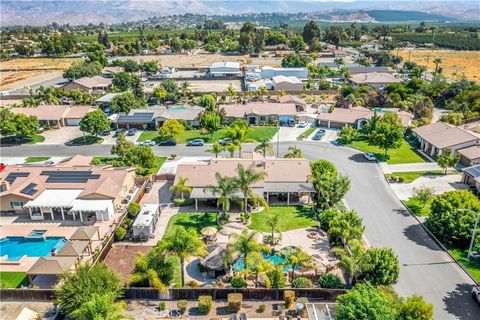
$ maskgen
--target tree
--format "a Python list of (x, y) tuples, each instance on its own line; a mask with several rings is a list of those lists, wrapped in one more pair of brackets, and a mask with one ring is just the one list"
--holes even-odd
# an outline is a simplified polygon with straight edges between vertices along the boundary
[(444, 172), (445, 176), (448, 172), (448, 168), (451, 167), (455, 167), (459, 161), (461, 156), (458, 152), (454, 157), (450, 148), (445, 148), (437, 158), (437, 162), (439, 166), (443, 168), (445, 170)]
[(337, 247), (337, 248), (332, 249), (339, 258), (340, 264), (345, 270), (348, 274), (349, 280), (348, 282), (350, 286), (353, 286), (358, 278), (359, 275), (363, 272), (364, 268), (365, 252), (360, 241), (356, 240), (352, 240), (349, 245), (349, 250), (342, 248)]
[(268, 174), (264, 171), (256, 171), (253, 165), (246, 169), (242, 164), (238, 164), (237, 170), (238, 176), (236, 179), (239, 188), (242, 193), (244, 202), (243, 203), (243, 207), (245, 218), (248, 218), (248, 200), (250, 199), (256, 203), (261, 203), (266, 205), (265, 199), (256, 195), (253, 191), (252, 186), (257, 183), (263, 180)]
[(103, 67), (107, 65), (108, 64), (108, 60), (105, 52), (105, 48), (103, 45), (96, 43), (92, 43), (86, 48), (87, 54), (87, 61), (92, 62), (99, 62), (102, 66)]
[(167, 93), (166, 100), (174, 101), (175, 102), (178, 98), (180, 89), (179, 88), (176, 82), (172, 79), (163, 79), (161, 82), (160, 86), (164, 88), (165, 89)]
[(380, 290), (369, 284), (356, 285), (352, 290), (351, 290), (337, 298), (336, 319), (341, 320), (393, 320), (397, 319), (397, 311), (384, 294)]
[(264, 158), (267, 154), (267, 153), (271, 153), (273, 151), (272, 144), (271, 144), (269, 139), (267, 138), (262, 138), (261, 140), (260, 138), (259, 144), (255, 147), (255, 151), (257, 152), (261, 151)]
[(343, 127), (342, 128), (337, 139), (337, 141), (343, 144), (348, 144), (354, 141), (358, 136), (358, 132), (352, 126), (348, 125), (347, 125)]
[(301, 149), (297, 148), (294, 144), (294, 146), (289, 146), (289, 149), (288, 147), (289, 152), (283, 156), (285, 157), (283, 158), (303, 158), (303, 155)]
[(412, 193), (414, 198), (418, 200), (422, 205), (423, 208), (425, 208), (426, 204), (431, 200), (433, 199), (435, 190), (426, 186), (425, 186), (417, 188), (415, 186)]
[(301, 36), (297, 35), (293, 35), (295, 36), (292, 36), (289, 42), (289, 47), (295, 51), (296, 52), (303, 51), (305, 48), (305, 44)]
[(394, 285), (398, 280), (400, 268), (398, 258), (397, 256), (391, 248), (371, 248), (366, 251), (364, 262), (364, 270), (360, 276), (363, 279), (374, 285)]
[(102, 295), (111, 295), (112, 300), (120, 297), (122, 292), (122, 287), (119, 276), (108, 268), (104, 263), (100, 262), (93, 265), (86, 263), (78, 265), (75, 272), (65, 272), (60, 276), (60, 280), (55, 288), (55, 302), (58, 306), (61, 312), (70, 316), (83, 305), (89, 301), (91, 301), (94, 294)]
[(219, 143), (217, 141), (213, 143), (212, 147), (205, 151), (211, 153), (215, 155), (215, 158), (218, 158), (218, 154), (224, 151), (224, 147)]
[(210, 185), (204, 188), (204, 190), (209, 190), (213, 196), (217, 197), (217, 207), (222, 207), (222, 212), (225, 219), (228, 215), (228, 211), (230, 211), (231, 201), (241, 202), (241, 199), (238, 198), (237, 193), (239, 189), (237, 183), (235, 179), (231, 177), (226, 177), (222, 176), (217, 172), (215, 175), (217, 181), (217, 185)]
[(112, 82), (113, 86), (119, 90), (121, 92), (126, 91), (131, 88), (132, 82), (132, 77), (129, 73), (125, 72), (119, 72), (113, 76)]
[(237, 94), (232, 86), (233, 85), (229, 85), (227, 88), (228, 95), (230, 99), (230, 103), (231, 103), (233, 99)]
[(398, 319), (405, 320), (434, 320), (433, 313), (433, 305), (425, 302), (424, 298), (417, 295), (413, 295), (406, 298), (403, 302), (400, 308), (399, 312)]
[(10, 109), (6, 108), (1, 108), (0, 111), (0, 134), (4, 136), (7, 136), (16, 134), (16, 130), (15, 115)]
[(475, 221), (475, 213), (480, 211), (480, 200), (471, 192), (467, 190), (459, 190), (457, 191), (449, 191), (435, 197), (430, 206), (431, 210), (430, 216), (426, 220), (425, 225), (441, 242), (457, 246), (461, 248), (467, 248), (472, 235), (472, 227)]
[(310, 46), (314, 40), (318, 40), (321, 36), (321, 32), (320, 28), (316, 22), (312, 20), (311, 20), (304, 26), (302, 35), (304, 42), (308, 44)]
[(344, 245), (348, 245), (351, 240), (356, 240), (360, 241), (365, 228), (362, 225), (362, 220), (354, 210), (343, 210), (338, 212), (336, 216), (329, 222), (329, 226), (328, 233), (334, 236), (338, 236), (341, 238)]
[(201, 97), (199, 105), (209, 111), (214, 111), (216, 107), (216, 97), (212, 94), (205, 94)]
[(181, 270), (181, 284), (183, 288), (185, 281), (185, 276), (184, 272), (185, 266), (185, 262), (189, 257), (193, 255), (197, 256), (201, 256), (206, 254), (206, 247), (203, 241), (198, 238), (198, 236), (194, 230), (188, 231), (183, 227), (181, 226), (176, 229), (175, 233), (168, 235), (167, 236), (164, 241), (166, 250), (172, 255), (180, 258)]
[(226, 149), (229, 153), (229, 157), (232, 158), (234, 157), (234, 152), (239, 148), (238, 144), (232, 143), (231, 143), (226, 146)]
[(110, 129), (110, 122), (105, 113), (98, 109), (88, 113), (81, 119), (80, 124), (80, 130), (84, 132), (90, 133), (96, 137), (103, 131)]
[(122, 320), (127, 319), (123, 311), (125, 303), (120, 302), (115, 304), (115, 298), (112, 294), (106, 293), (108, 294), (101, 295), (94, 293), (88, 301), (87, 301), (72, 313), (72, 318), (79, 320), (89, 320), (93, 319), (104, 320)]
[(170, 187), (170, 190), (176, 192), (174, 193), (179, 194), (181, 195), (181, 199), (184, 199), (184, 193), (190, 193), (192, 189), (190, 187), (186, 186), (186, 182), (188, 181), (188, 178), (179, 177), (177, 184), (174, 185)]
[(269, 272), (276, 268), (275, 267), (272, 261), (266, 260), (260, 252), (253, 252), (246, 258), (248, 259), (247, 263), (250, 274), (254, 277), (255, 287), (258, 287), (259, 281), (260, 276), (265, 276)]
[(371, 144), (385, 150), (385, 157), (388, 157), (388, 149), (396, 149), (400, 147), (402, 143), (403, 139), (403, 130), (400, 118), (398, 114), (391, 112), (386, 112), (384, 116), (378, 121), (374, 130), (370, 134), (368, 138)]
[(160, 135), (164, 138), (172, 138), (184, 132), (185, 128), (183, 124), (179, 121), (174, 119), (167, 119), (163, 124), (159, 131)]
[(157, 100), (157, 102), (161, 101), (162, 102), (167, 98), (168, 94), (168, 93), (164, 87), (160, 86), (153, 88), (153, 95)]
[(127, 140), (125, 135), (124, 133), (120, 133), (117, 138), (116, 141), (115, 145), (113, 145), (111, 149), (111, 153), (112, 155), (116, 155), (122, 158), (126, 157), (128, 153), (132, 152), (131, 151), (135, 146), (133, 142)]
[(280, 236), (279, 236), (278, 240), (282, 239), (281, 238), (281, 232), (280, 225), (279, 227), (281, 217), (278, 213), (274, 215), (268, 217), (266, 221), (266, 225), (270, 228), (271, 234), (271, 244), (274, 245), (275, 245), (277, 241), (275, 241), (275, 233), (279, 233)]
[(287, 260), (291, 266), (292, 267), (291, 276), (290, 282), (293, 282), (295, 277), (295, 270), (297, 266), (304, 267), (311, 265), (312, 259), (313, 258), (300, 247), (286, 247), (282, 252), (282, 254)]
[(41, 102), (46, 103), (44, 104), (58, 105), (62, 104), (62, 103), (54, 87), (45, 87), (41, 86), (35, 90), (35, 98)]
[(340, 43), (348, 38), (348, 36), (345, 32), (341, 26), (335, 25), (326, 29), (326, 36), (325, 34), (326, 41), (335, 45), (335, 46), (337, 50), (340, 44)]
[(23, 141), (25, 137), (37, 134), (39, 126), (39, 122), (35, 116), (27, 116), (23, 114), (17, 114), (14, 116), (15, 134), (15, 135), (21, 139)]
[(340, 202), (348, 191), (350, 187), (350, 182), (349, 178), (338, 173), (334, 174), (327, 174), (319, 176), (313, 178), (313, 183), (315, 188), (317, 192), (317, 206), (323, 210), (330, 208), (332, 208)]
[(434, 74), (437, 75), (438, 75), (440, 69), (439, 66), (442, 63), (442, 59), (439, 57), (435, 57), (433, 61), (435, 65), (435, 69)]
[(112, 99), (111, 106), (111, 111), (114, 113), (123, 113), (127, 114), (129, 113), (131, 109), (136, 109), (143, 108), (144, 104), (143, 100), (139, 99), (131, 92), (126, 92), (124, 93), (116, 96)]
[(257, 233), (254, 231), (249, 232), (247, 229), (243, 229), (240, 234), (235, 233), (230, 235), (233, 239), (233, 241), (228, 243), (227, 246), (228, 256), (238, 256), (243, 257), (244, 261), (244, 270), (248, 269), (249, 255), (260, 250), (261, 246), (257, 240)]
[(200, 119), (200, 127), (208, 131), (206, 132), (212, 133), (216, 131), (220, 128), (221, 124), (221, 117), (219, 113), (214, 111), (206, 111), (201, 114)]
[(307, 66), (310, 61), (310, 58), (306, 56), (301, 56), (297, 54), (290, 54), (288, 55), (282, 59), (282, 67), (287, 68), (303, 68)]
[(248, 133), (252, 130), (246, 123), (246, 121), (234, 121), (227, 129), (227, 136), (232, 139), (234, 143), (238, 146), (239, 154), (239, 156), (241, 156), (242, 148), (241, 144), (247, 142), (248, 140), (246, 137)]
[(70, 80), (78, 79), (84, 77), (92, 77), (100, 74), (102, 70), (103, 66), (98, 62), (74, 62), (68, 69), (63, 72), (63, 77)]

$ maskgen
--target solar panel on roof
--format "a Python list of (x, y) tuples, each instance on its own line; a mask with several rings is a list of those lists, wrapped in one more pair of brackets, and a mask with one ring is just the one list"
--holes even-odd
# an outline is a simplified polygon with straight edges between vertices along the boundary
[(34, 188), (37, 187), (37, 184), (33, 183), (31, 183), (28, 185), (23, 189), (19, 192), (21, 193), (29, 195), (34, 195), (38, 190)]
[(152, 112), (142, 112), (138, 113), (134, 113), (131, 115), (122, 115), (118, 117), (117, 122), (120, 123), (144, 123), (149, 122), (153, 120), (154, 113)]
[(13, 173), (9, 173), (5, 179), (7, 182), (12, 183), (16, 180), (17, 177), (28, 177), (29, 175), (29, 173), (27, 172), (11, 172)]
[(468, 167), (464, 169), (462, 169), (470, 175), (474, 177), (480, 177), (480, 165), (478, 165), (476, 166)]
[(101, 174), (94, 174), (90, 171), (42, 171), (40, 175), (44, 175), (48, 176), (46, 183), (85, 183), (89, 181), (87, 180), (94, 179), (99, 179)]

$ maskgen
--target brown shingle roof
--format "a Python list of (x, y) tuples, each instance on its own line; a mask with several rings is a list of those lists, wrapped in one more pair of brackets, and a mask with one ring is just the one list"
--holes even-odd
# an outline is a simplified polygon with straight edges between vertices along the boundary
[(344, 108), (334, 108), (332, 112), (328, 113), (319, 113), (317, 118), (321, 121), (329, 121), (341, 123), (345, 123), (352, 124), (361, 119), (368, 119), (372, 117), (374, 113), (370, 110), (366, 108), (360, 107), (357, 107), (348, 109)]
[(398, 78), (397, 78), (389, 73), (384, 73), (373, 72), (369, 73), (361, 73), (350, 75), (349, 79), (352, 83), (359, 84), (381, 84), (398, 83), (402, 82), (402, 80)]
[(473, 141), (478, 140), (480, 141), (480, 137), (474, 133), (458, 127), (441, 122), (436, 122), (431, 124), (413, 129), (416, 134), (429, 143), (440, 149), (450, 147), (464, 143)]
[(40, 257), (32, 266), (28, 271), (27, 274), (34, 275), (58, 275), (62, 274), (66, 271), (71, 270), (77, 258), (73, 257), (64, 257), (48, 256), (46, 257)]
[(90, 226), (82, 226), (84, 227), (79, 227), (69, 239), (70, 240), (79, 240), (83, 241), (92, 240), (97, 233), (98, 231), (98, 227)]
[(477, 146), (473, 146), (458, 150), (458, 152), (466, 158), (470, 160), (480, 159), (480, 146), (476, 145)]
[(291, 103), (249, 103), (247, 104), (225, 105), (220, 105), (219, 108), (223, 108), (225, 111), (227, 116), (239, 118), (244, 117), (251, 114), (256, 115), (264, 116), (273, 115), (296, 115), (297, 113), (295, 104)]
[(279, 102), (282, 103), (293, 103), (297, 105), (307, 106), (305, 100), (297, 96), (291, 95), (286, 95), (284, 96), (279, 97)]
[(95, 110), (96, 108), (92, 106), (71, 106), (67, 111), (66, 115), (64, 115), (64, 118), (71, 119), (79, 119), (83, 118), (86, 114)]
[(81, 255), (84, 252), (88, 245), (88, 241), (68, 241), (61, 249), (56, 255), (57, 256), (64, 256), (77, 257)]
[(95, 76), (93, 77), (85, 77), (75, 80), (74, 81), (74, 82), (83, 86), (91, 89), (97, 87), (107, 87), (111, 85), (112, 83), (112, 79), (99, 76)]
[(18, 114), (24, 114), (27, 116), (36, 116), (38, 120), (60, 120), (65, 117), (70, 107), (66, 105), (39, 105), (38, 107), (24, 108), (12, 108), (10, 109), (13, 113)]

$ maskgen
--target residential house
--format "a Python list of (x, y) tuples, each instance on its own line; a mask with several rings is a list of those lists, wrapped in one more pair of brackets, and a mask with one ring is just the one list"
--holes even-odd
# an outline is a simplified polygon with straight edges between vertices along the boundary
[[(182, 178), (186, 178), (186, 185), (192, 189), (190, 197), (195, 200), (195, 204), (197, 211), (199, 202), (218, 198), (205, 187), (217, 185), (216, 172), (222, 176), (233, 177), (237, 176), (237, 169), (240, 164), (246, 168), (252, 168), (257, 171), (264, 171), (266, 174), (265, 178), (253, 185), (253, 192), (257, 195), (265, 198), (268, 203), (277, 202), (284, 202), (287, 204), (291, 204), (300, 202), (309, 203), (311, 199), (311, 195), (315, 193), (314, 187), (310, 179), (311, 174), (310, 161), (306, 159), (292, 158), (265, 158), (260, 154), (253, 152), (244, 152), (241, 158), (218, 158), (212, 159), (208, 162), (188, 163), (179, 164), (176, 171), (175, 184)], [(242, 197), (239, 191), (238, 197)]]
[(468, 167), (462, 169), (462, 178), (461, 182), (475, 188), (479, 193), (480, 191), (480, 164), (477, 164), (472, 166)]
[(295, 120), (295, 117), (298, 111), (294, 103), (248, 103), (247, 104), (229, 105), (220, 105), (219, 108), (224, 110), (227, 118), (227, 122), (232, 122), (236, 119), (241, 118), (245, 119), (251, 125), (258, 125), (261, 123), (277, 122), (282, 123), (288, 123)]
[(378, 73), (386, 73), (394, 75), (395, 71), (393, 68), (384, 66), (358, 66), (360, 65), (354, 66), (348, 66), (347, 64), (347, 68), (350, 74), (350, 75), (357, 74)]
[(286, 95), (284, 96), (280, 96), (278, 99), (280, 103), (294, 103), (297, 108), (297, 110), (305, 110), (307, 104), (305, 100), (295, 95)]
[(107, 221), (112, 219), (116, 209), (121, 207), (130, 191), (134, 186), (135, 168), (118, 167), (99, 165), (90, 165), (91, 157), (76, 156), (54, 165), (15, 165), (9, 166), (0, 173), (0, 211), (13, 213), (17, 215), (29, 215), (32, 220), (60, 219), (65, 220), (70, 219), (84, 221)]
[(123, 94), (123, 92), (119, 92), (121, 93), (108, 93), (95, 100), (95, 105), (99, 106), (103, 108), (107, 107), (111, 107), (110, 106), (114, 98), (119, 95)]
[(155, 106), (142, 109), (131, 109), (128, 115), (119, 115), (112, 123), (116, 123), (118, 128), (140, 128), (157, 129), (161, 127), (166, 120), (174, 119), (186, 123), (187, 126), (194, 127), (199, 127), (199, 118), (204, 109), (198, 106), (190, 106), (186, 107), (182, 106), (170, 106), (166, 107), (162, 106)]
[(462, 128), (441, 122), (436, 122), (431, 124), (419, 127), (412, 130), (414, 136), (418, 139), (421, 150), (433, 157), (440, 155), (443, 150), (449, 148), (454, 155), (462, 149), (475, 146), (480, 144), (480, 135)]
[(207, 75), (211, 77), (237, 77), (241, 76), (240, 64), (237, 62), (217, 62), (212, 64), (209, 68)]
[(291, 91), (302, 91), (304, 90), (303, 83), (300, 79), (294, 76), (288, 76), (277, 75), (279, 76), (274, 76), (272, 79), (272, 83), (273, 89), (277, 91), (284, 90), (288, 92)]
[(472, 166), (478, 164), (480, 164), (480, 145), (475, 145), (473, 146), (457, 150), (461, 157), (459, 162), (463, 165), (469, 167), (467, 166)]
[(106, 78), (114, 78), (112, 77), (116, 74), (124, 71), (124, 68), (120, 66), (107, 66), (109, 67), (104, 67), (102, 70), (102, 76)]
[(319, 112), (317, 117), (318, 125), (323, 127), (332, 128), (341, 128), (347, 125), (349, 125), (359, 130), (375, 113), (379, 116), (383, 116), (387, 112), (393, 112), (398, 114), (400, 118), (403, 127), (407, 127), (411, 125), (413, 118), (413, 114), (397, 109), (389, 109), (375, 110), (373, 111), (367, 108), (361, 107), (355, 107), (351, 108), (335, 108), (330, 112)]
[(382, 72), (369, 72), (367, 73), (356, 73), (349, 76), (349, 83), (353, 85), (358, 86), (366, 85), (377, 88), (380, 88), (392, 83), (401, 83), (403, 80), (394, 76), (390, 73)]
[(72, 81), (64, 85), (62, 88), (69, 91), (73, 91), (78, 89), (84, 92), (88, 92), (96, 94), (105, 92), (109, 90), (112, 86), (112, 79), (108, 78), (105, 78), (101, 76), (96, 76), (89, 78), (90, 77), (85, 77), (78, 79)]
[(36, 107), (26, 108), (10, 108), (11, 111), (16, 114), (23, 114), (27, 116), (35, 116), (38, 120), (40, 125), (55, 127), (70, 126), (78, 126), (81, 120), (86, 114), (95, 110), (95, 107), (91, 106), (81, 106), (59, 105), (40, 105)]
[(261, 76), (266, 79), (273, 78), (277, 76), (292, 77), (296, 77), (300, 79), (307, 79), (309, 76), (309, 72), (308, 68), (288, 68), (272, 67), (266, 66), (261, 68)]

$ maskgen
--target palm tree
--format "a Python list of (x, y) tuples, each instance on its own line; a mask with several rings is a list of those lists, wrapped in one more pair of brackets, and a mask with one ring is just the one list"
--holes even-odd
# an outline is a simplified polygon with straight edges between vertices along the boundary
[(239, 146), (238, 145), (234, 143), (231, 143), (226, 146), (226, 150), (230, 153), (230, 158), (233, 158), (234, 157), (234, 153), (238, 148)]
[(56, 93), (55, 88), (51, 87), (46, 87), (40, 86), (36, 91), (36, 98), (40, 101), (47, 104), (59, 105), (61, 104), (61, 100), (57, 97)]
[(180, 90), (181, 94), (186, 102), (187, 97), (190, 95), (191, 91), (189, 88), (190, 87), (190, 83), (188, 81), (184, 81), (181, 83)]
[(356, 277), (363, 271), (365, 262), (365, 252), (361, 244), (358, 240), (353, 240), (349, 246), (350, 250), (343, 249), (338, 247), (333, 249), (334, 253), (339, 257), (340, 261), (340, 265), (345, 269), (349, 276), (349, 282), (350, 286), (355, 285)]
[(282, 255), (287, 259), (292, 268), (291, 283), (294, 279), (294, 275), (296, 266), (307, 266), (312, 262), (312, 258), (309, 254), (304, 251), (303, 251), (301, 247), (287, 247), (282, 251)]
[(222, 177), (218, 171), (215, 175), (217, 182), (216, 186), (212, 185), (205, 187), (203, 191), (210, 190), (212, 194), (216, 197), (218, 197), (217, 202), (217, 207), (222, 207), (223, 218), (226, 218), (230, 209), (231, 201), (232, 200), (236, 201), (240, 201), (237, 195), (238, 187), (236, 182), (234, 178), (230, 177)]
[(206, 150), (206, 152), (209, 152), (214, 154), (216, 159), (217, 157), (218, 159), (218, 154), (224, 151), (224, 147), (217, 142), (214, 142), (211, 148)]
[(78, 320), (120, 320), (129, 319), (125, 315), (123, 311), (123, 307), (122, 303), (114, 303), (115, 298), (112, 294), (108, 294), (100, 295), (95, 293), (91, 295), (88, 301), (82, 304), (79, 309), (77, 309), (70, 315), (74, 318)]
[(278, 96), (281, 97), (287, 95), (287, 92), (283, 89), (282, 89), (278, 91)]
[(435, 72), (434, 70), (435, 75), (437, 75), (439, 70), (439, 65), (442, 63), (442, 59), (440, 57), (436, 57), (433, 61), (435, 65)]
[(333, 218), (330, 223), (330, 227), (327, 234), (333, 235), (337, 235), (341, 237), (343, 245), (348, 245), (351, 240), (360, 240), (365, 228), (362, 224), (361, 220), (358, 215), (354, 210), (344, 210), (346, 211), (341, 211), (335, 216)]
[(235, 91), (232, 86), (233, 85), (229, 85), (227, 88), (227, 90), (229, 98), (230, 104), (233, 100), (233, 97), (237, 95)]
[(238, 147), (239, 153), (239, 157), (241, 157), (242, 149), (242, 148), (241, 144), (250, 141), (250, 139), (247, 139), (246, 136), (252, 129), (250, 127), (246, 127), (235, 125), (228, 127), (227, 132), (227, 136), (231, 138)]
[(268, 217), (266, 221), (266, 225), (270, 228), (271, 232), (272, 245), (275, 245), (274, 236), (276, 232), (280, 235), (278, 240), (282, 239), (281, 238), (281, 230), (279, 226), (280, 220), (280, 214), (277, 213), (277, 214)]
[(190, 193), (192, 190), (193, 189), (185, 185), (188, 180), (188, 178), (179, 177), (177, 184), (170, 187), (169, 190), (181, 195), (181, 199), (184, 199), (184, 193)]
[(185, 261), (191, 256), (202, 256), (206, 254), (206, 246), (203, 241), (199, 239), (194, 229), (188, 232), (184, 227), (181, 226), (176, 229), (175, 233), (168, 235), (164, 240), (165, 249), (173, 256), (180, 258), (181, 270), (181, 283), (182, 287), (184, 286), (185, 274)]
[(227, 251), (229, 256), (239, 256), (243, 257), (244, 261), (244, 270), (248, 269), (249, 255), (255, 252), (260, 251), (261, 247), (257, 240), (257, 233), (254, 231), (249, 232), (247, 229), (243, 229), (240, 234), (232, 234), (233, 241), (228, 243), (227, 247)]
[(265, 157), (268, 151), (268, 153), (272, 152), (273, 149), (269, 139), (267, 138), (262, 138), (259, 142), (259, 144), (255, 147), (255, 151), (257, 152), (261, 151), (263, 156), (264, 157)]
[(260, 203), (266, 207), (268, 206), (264, 198), (256, 195), (253, 191), (252, 186), (256, 183), (262, 181), (268, 174), (264, 171), (256, 171), (253, 166), (253, 165), (246, 169), (242, 164), (238, 164), (237, 170), (238, 176), (236, 179), (238, 186), (241, 191), (243, 195), (243, 207), (245, 218), (248, 218), (248, 200), (251, 199), (256, 203)]
[(303, 158), (303, 155), (301, 150), (294, 145), (295, 146), (291, 146), (287, 149), (290, 151), (288, 153), (284, 155), (284, 158)]
[(22, 99), (22, 107), (34, 107), (38, 106), (39, 102), (35, 98), (31, 97), (27, 98)]
[(275, 269), (275, 267), (272, 261), (266, 260), (260, 252), (253, 252), (248, 258), (248, 262), (247, 262), (250, 273), (250, 274), (254, 276), (255, 287), (258, 287), (259, 283), (259, 277)]

